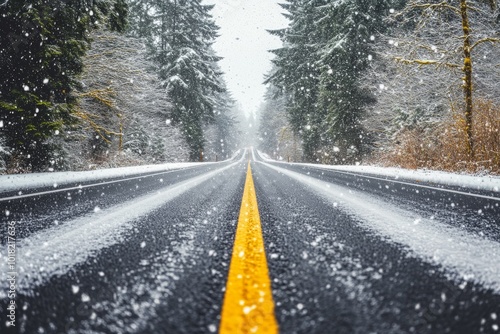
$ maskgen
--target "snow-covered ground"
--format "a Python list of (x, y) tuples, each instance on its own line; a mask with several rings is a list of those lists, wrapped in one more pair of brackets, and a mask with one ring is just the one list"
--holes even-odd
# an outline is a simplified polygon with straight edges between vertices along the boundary
[[(220, 168), (205, 173), (177, 184), (168, 186), (158, 191), (103, 210), (97, 209), (85, 216), (66, 222), (61, 226), (55, 226), (18, 241), (16, 245), (16, 264), (18, 272), (19, 291), (27, 291), (35, 286), (42, 284), (55, 275), (63, 275), (76, 265), (85, 261), (91, 256), (100, 250), (120, 242), (123, 234), (134, 227), (133, 222), (181, 195), (242, 162), (244, 155), (239, 160)], [(0, 279), (6, 281), (8, 272), (7, 247), (0, 249)], [(100, 174), (111, 177), (122, 175), (113, 170), (104, 170), (90, 175)], [(138, 167), (121, 169), (125, 173), (141, 173), (145, 170)], [(169, 164), (162, 166), (171, 168), (197, 164)], [(163, 169), (150, 166), (146, 171), (159, 171)], [(0, 298), (6, 298), (6, 290), (0, 290)], [(60, 173), (61, 177), (67, 174), (72, 175), (71, 173)]]
[[(188, 162), (184, 163), (171, 163), (151, 165), (135, 166), (103, 169), (88, 171), (49, 172), (11, 175), (0, 175), (0, 193), (10, 191), (21, 190), (31, 188), (52, 187), (57, 188), (63, 185), (84, 182), (89, 182), (96, 181), (103, 182), (110, 179), (129, 177), (146, 173), (161, 173), (167, 171), (210, 164), (214, 164), (214, 162)], [(238, 149), (229, 160), (233, 160), (243, 152)]]
[(411, 255), (437, 265), (441, 265), (445, 270), (446, 274), (459, 282), (474, 281), (494, 290), (496, 294), (500, 292), (500, 243), (467, 232), (437, 219), (431, 219), (423, 217), (407, 209), (340, 185), (325, 182), (312, 177), (270, 164), (263, 163), (267, 166), (302, 183), (337, 207), (358, 219), (362, 225), (373, 232), (402, 245), (408, 249)]
[[(351, 165), (329, 165), (298, 163), (291, 163), (295, 165), (301, 165), (338, 171), (347, 173), (351, 172), (369, 174), (372, 176), (384, 177), (393, 180), (403, 180), (433, 183), (443, 185), (462, 187), (464, 188), (497, 192), (500, 192), (500, 177), (496, 176), (481, 176), (453, 173), (439, 171), (421, 170), (411, 170), (399, 168), (387, 167), (367, 166), (361, 165), (357, 166)], [(258, 151), (258, 153), (263, 160), (269, 162), (281, 162), (269, 158), (265, 153)]]
[(104, 181), (108, 179), (132, 176), (145, 173), (163, 172), (171, 170), (196, 166), (200, 166), (200, 163), (169, 163), (165, 164), (126, 167), (112, 168), (89, 171), (67, 172), (52, 172), (10, 175), (0, 175), (0, 192), (20, 190), (28, 188), (51, 187), (57, 188), (62, 185), (83, 182), (100, 181)]

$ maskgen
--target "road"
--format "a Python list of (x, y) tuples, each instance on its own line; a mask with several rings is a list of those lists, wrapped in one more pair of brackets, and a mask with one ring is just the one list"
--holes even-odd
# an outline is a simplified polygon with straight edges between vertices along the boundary
[[(340, 333), (500, 333), (500, 199), (497, 193), (308, 166), (267, 161), (253, 151), (246, 151), (230, 161), (131, 177), (119, 178), (103, 183), (68, 184), (54, 189), (23, 189), (23, 193), (5, 192), (0, 195), (1, 228), (0, 291), (1, 333)], [(7, 255), (9, 226), (15, 226), (15, 298), (9, 298), (9, 269)], [(10, 301), (15, 300), (15, 327), (7, 327)]]

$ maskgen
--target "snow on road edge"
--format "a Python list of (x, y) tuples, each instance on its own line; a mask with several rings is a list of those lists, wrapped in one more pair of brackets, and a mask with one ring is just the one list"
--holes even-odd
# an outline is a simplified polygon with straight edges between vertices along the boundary
[[(65, 223), (61, 226), (49, 228), (24, 239), (16, 244), (16, 263), (19, 291), (26, 291), (45, 282), (52, 276), (65, 274), (76, 264), (81, 263), (104, 247), (108, 247), (121, 241), (124, 232), (133, 226), (132, 222), (158, 208), (189, 190), (210, 179), (224, 171), (242, 162), (244, 156), (237, 161), (221, 168), (165, 188), (153, 194), (146, 195), (136, 199), (78, 218)], [(7, 281), (8, 265), (6, 259), (7, 247), (0, 251), (0, 280)], [(6, 298), (6, 290), (0, 290), (0, 299)]]
[(407, 246), (412, 253), (428, 262), (443, 266), (451, 277), (458, 280), (475, 281), (500, 294), (500, 243), (476, 236), (459, 229), (435, 220), (424, 219), (416, 214), (405, 210), (384, 201), (351, 190), (351, 189), (326, 182), (295, 172), (266, 163), (262, 163), (267, 166), (302, 183), (329, 201), (338, 205), (342, 209), (361, 220), (363, 225), (381, 236), (388, 237), (394, 242)]
[[(12, 191), (30, 188), (51, 187), (53, 186), (58, 187), (65, 184), (96, 181), (101, 181), (113, 178), (132, 176), (147, 173), (161, 172), (197, 166), (201, 166), (216, 163), (212, 162), (184, 162), (182, 163), (171, 163), (152, 165), (133, 166), (125, 167), (111, 168), (87, 171), (48, 172), (10, 175), (0, 175), (0, 194), (3, 192)], [(237, 150), (231, 158), (225, 161), (229, 161), (234, 159), (241, 154), (241, 150)]]
[[(442, 185), (455, 186), (470, 189), (500, 192), (500, 176), (478, 176), (445, 172), (441, 171), (419, 170), (410, 170), (401, 168), (389, 167), (342, 165), (326, 165), (306, 163), (289, 163), (292, 165), (296, 165), (348, 172), (363, 173), (369, 174), (374, 176), (387, 177), (396, 180), (400, 179), (409, 180), (420, 182), (428, 182)], [(286, 163), (281, 161), (277, 161), (269, 158), (265, 153), (258, 151), (259, 155), (263, 161), (269, 162)]]
[(156, 165), (150, 165), (112, 168), (89, 171), (85, 171), (51, 172), (9, 175), (0, 175), (0, 193), (10, 191), (31, 188), (35, 188), (53, 186), (59, 186), (65, 184), (94, 181), (122, 177), (131, 176), (139, 174), (167, 171), (196, 166), (201, 166), (201, 163), (172, 163)]

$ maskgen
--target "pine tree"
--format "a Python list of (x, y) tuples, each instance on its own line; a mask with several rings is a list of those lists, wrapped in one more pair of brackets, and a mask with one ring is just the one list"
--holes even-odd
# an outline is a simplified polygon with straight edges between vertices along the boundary
[(283, 6), (288, 12), (287, 16), (290, 20), (290, 26), (286, 29), (270, 32), (281, 37), (283, 44), (283, 48), (273, 51), (276, 55), (274, 62), (278, 69), (267, 80), (280, 88), (289, 98), (288, 111), (294, 132), (301, 134), (305, 160), (344, 163), (358, 160), (364, 153), (369, 143), (368, 136), (364, 131), (360, 121), (367, 106), (374, 101), (370, 94), (362, 88), (360, 77), (367, 67), (371, 50), (371, 36), (384, 29), (382, 19), (396, 3), (390, 0), (354, 0), (338, 1), (316, 0), (293, 0)]
[[(71, 113), (76, 99), (71, 95), (75, 83), (73, 78), (82, 71), (81, 58), (84, 54), (88, 44), (87, 31), (100, 18), (119, 30), (126, 22), (120, 18), (126, 9), (122, 0), (112, 1), (58, 1), (36, 0), (29, 3), (18, 1), (9, 1), (0, 7), (0, 25), (2, 32), (0, 39), (0, 72), (4, 77), (0, 82), (0, 121), (4, 124), (0, 130), (6, 141), (7, 146), (13, 150), (13, 158), (19, 160), (21, 166), (35, 171), (43, 169), (49, 165), (56, 165), (63, 158), (58, 156), (51, 138), (61, 133), (73, 120)], [(119, 9), (119, 14), (108, 20), (115, 9)], [(116, 7), (110, 7), (113, 3)]]
[(204, 147), (203, 124), (213, 120), (216, 103), (216, 93), (223, 92), (222, 75), (216, 64), (220, 59), (212, 49), (218, 30), (210, 13), (213, 6), (203, 5), (201, 0), (138, 1), (133, 2), (134, 7), (148, 13), (149, 18), (139, 19), (135, 13), (132, 21), (139, 25), (133, 28), (133, 33), (146, 38), (149, 42), (152, 57), (158, 66), (157, 70), (173, 106), (172, 115), (173, 124), (180, 124), (190, 148), (190, 160), (199, 160)]
[(158, 1), (154, 0), (128, 0), (129, 12), (129, 20), (128, 33), (135, 37), (145, 38), (151, 48), (154, 44), (154, 36), (159, 35), (153, 32), (158, 14), (156, 14), (157, 9), (161, 8)]
[(295, 0), (281, 6), (288, 11), (287, 17), (291, 20), (289, 28), (276, 31), (271, 31), (271, 33), (280, 37), (283, 42), (283, 48), (271, 51), (277, 56), (273, 61), (276, 68), (265, 82), (271, 83), (280, 89), (282, 94), (287, 96), (288, 106), (287, 111), (289, 115), (290, 122), (294, 132), (301, 135), (303, 143), (304, 154), (307, 161), (315, 161), (319, 160), (318, 152), (325, 140), (322, 120), (325, 116), (324, 110), (319, 107), (318, 102), (320, 69), (317, 65), (321, 40), (316, 24), (318, 14), (316, 7), (323, 5), (326, 1)]
[(291, 129), (286, 112), (287, 101), (285, 95), (276, 96), (276, 92), (277, 88), (272, 85), (268, 85), (264, 98), (264, 101), (259, 110), (260, 118), (258, 131), (259, 139), (259, 149), (276, 159), (282, 158), (291, 161), (301, 161), (301, 152), (298, 139)]
[(372, 53), (373, 35), (384, 30), (383, 18), (389, 14), (391, 8), (398, 5), (396, 1), (386, 0), (351, 0), (340, 2), (333, 2), (322, 8), (324, 15), (320, 20), (320, 28), (327, 39), (322, 49), (320, 62), (322, 70), (320, 81), (320, 104), (328, 111), (327, 127), (335, 149), (338, 153), (337, 162), (352, 162), (358, 160), (363, 156), (370, 144), (370, 134), (366, 133), (361, 122), (367, 106), (375, 101), (373, 97), (367, 90), (363, 89), (360, 79), (368, 66)]
[(235, 101), (224, 85), (224, 91), (215, 93), (215, 99), (216, 103), (213, 114), (214, 116), (211, 127), (215, 130), (215, 135), (212, 143), (210, 143), (214, 154), (216, 154), (218, 159), (228, 158), (231, 153), (237, 148), (238, 144), (237, 131), (236, 127), (237, 123), (234, 113), (235, 105)]

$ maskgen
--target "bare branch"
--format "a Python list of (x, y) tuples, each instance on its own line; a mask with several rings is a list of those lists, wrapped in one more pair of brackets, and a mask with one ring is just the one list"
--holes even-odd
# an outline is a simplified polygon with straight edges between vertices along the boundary
[(429, 60), (411, 59), (407, 59), (400, 57), (394, 57), (394, 61), (395, 59), (397, 63), (398, 62), (405, 64), (417, 64), (421, 66), (428, 65), (433, 65), (439, 67), (444, 66), (452, 68), (460, 68), (460, 65), (452, 63), (436, 61), (437, 60)]
[(437, 46), (433, 46), (422, 44), (420, 44), (416, 46), (416, 47), (427, 51), (433, 53), (447, 54), (451, 52), (450, 51), (446, 49), (442, 48), (438, 48)]
[(74, 112), (74, 115), (89, 124), (89, 125), (106, 143), (111, 144), (111, 142), (103, 133), (107, 135), (117, 135), (118, 137), (122, 133), (118, 133), (105, 128), (104, 127), (99, 125), (94, 119), (99, 119), (100, 117), (99, 116), (88, 113), (82, 110), (81, 110)]
[(108, 97), (113, 95), (113, 90), (109, 88), (105, 88), (107, 89), (98, 89), (94, 90), (84, 93), (79, 94), (79, 97), (88, 97), (92, 98), (97, 101), (106, 106), (113, 109), (114, 105), (113, 101), (108, 98)]
[(467, 5), (467, 10), (479, 12), (482, 12), (481, 9), (474, 7), (473, 7), (469, 5)]
[(500, 42), (500, 39), (498, 38), (484, 38), (480, 40), (479, 40), (472, 45), (471, 47), (471, 51), (474, 50), (475, 47), (483, 43), (489, 42), (493, 44), (499, 42)]
[(443, 2), (436, 4), (431, 4), (427, 3), (425, 4), (421, 4), (413, 3), (409, 5), (409, 9), (419, 9), (426, 10), (428, 9), (433, 10), (448, 9), (460, 15), (460, 9), (456, 7), (450, 5), (447, 1), (443, 1)]

